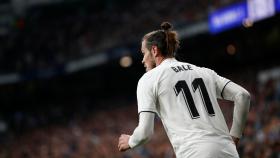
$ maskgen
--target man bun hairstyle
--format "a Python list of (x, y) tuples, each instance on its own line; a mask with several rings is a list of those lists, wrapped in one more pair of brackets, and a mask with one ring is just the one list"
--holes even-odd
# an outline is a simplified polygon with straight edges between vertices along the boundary
[(167, 31), (171, 30), (172, 29), (172, 25), (168, 22), (163, 22), (161, 25), (162, 30)]
[(178, 36), (178, 35), (176, 31), (172, 31), (172, 24), (168, 22), (163, 22), (161, 25), (161, 29), (159, 30), (153, 31), (147, 34), (143, 37), (143, 40), (146, 40), (146, 43), (147, 49), (151, 50), (152, 45), (156, 45), (159, 49), (164, 57), (174, 57), (175, 53), (179, 47), (180, 41), (179, 43)]

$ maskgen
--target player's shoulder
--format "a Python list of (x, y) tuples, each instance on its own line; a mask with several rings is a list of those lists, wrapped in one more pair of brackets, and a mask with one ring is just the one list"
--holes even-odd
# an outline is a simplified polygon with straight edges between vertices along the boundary
[(204, 67), (200, 67), (202, 71), (209, 72), (207, 73), (211, 73), (216, 72), (210, 68)]
[(200, 71), (206, 73), (210, 73), (211, 74), (216, 72), (210, 68), (205, 67), (201, 66), (196, 66), (198, 65), (189, 64), (191, 65)]
[(151, 79), (152, 81), (155, 76), (156, 72), (157, 69), (155, 68), (143, 74), (141, 78), (139, 80), (138, 84), (141, 83), (143, 84), (151, 82)]
[(210, 76), (208, 75), (212, 76), (216, 74), (216, 72), (210, 68), (205, 67), (193, 64), (186, 62), (178, 62), (181, 64), (186, 64), (192, 68), (190, 69), (197, 70), (195, 71), (200, 73), (198, 74), (203, 74), (207, 76)]

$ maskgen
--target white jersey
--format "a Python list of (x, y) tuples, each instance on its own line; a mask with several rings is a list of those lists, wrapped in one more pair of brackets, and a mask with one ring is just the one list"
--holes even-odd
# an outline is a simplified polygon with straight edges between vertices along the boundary
[[(197, 156), (192, 154), (192, 151), (197, 150), (205, 150), (203, 151), (207, 156), (207, 148), (211, 151), (216, 151), (209, 148), (216, 148), (220, 150), (227, 150), (227, 148), (223, 149), (222, 147), (231, 146), (229, 147), (235, 157), (238, 157), (237, 152), (230, 136), (228, 128), (221, 110), (217, 102), (217, 98), (223, 98), (222, 93), (225, 86), (231, 81), (218, 75), (213, 71), (209, 69), (196, 66), (188, 63), (180, 62), (173, 58), (169, 58), (164, 60), (160, 65), (144, 74), (142, 78), (139, 81), (137, 89), (138, 111), (139, 113), (147, 111), (156, 113), (161, 119), (164, 127), (176, 154), (179, 157)], [(217, 146), (212, 146), (211, 142), (216, 142)], [(232, 153), (229, 151), (225, 151), (225, 153)], [(204, 143), (204, 146), (199, 145)]]

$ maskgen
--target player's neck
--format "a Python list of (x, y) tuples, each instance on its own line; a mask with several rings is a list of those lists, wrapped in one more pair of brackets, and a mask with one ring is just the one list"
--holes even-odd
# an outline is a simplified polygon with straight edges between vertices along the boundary
[(155, 61), (156, 62), (156, 66), (160, 65), (164, 60), (172, 58), (173, 57), (169, 57), (159, 56), (161, 57), (157, 57)]

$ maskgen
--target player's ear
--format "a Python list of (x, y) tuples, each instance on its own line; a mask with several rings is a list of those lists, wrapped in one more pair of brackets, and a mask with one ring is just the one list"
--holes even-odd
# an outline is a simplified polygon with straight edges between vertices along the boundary
[(157, 46), (155, 45), (153, 45), (152, 48), (152, 53), (154, 57), (156, 57), (160, 55), (159, 52), (160, 54), (160, 52)]

